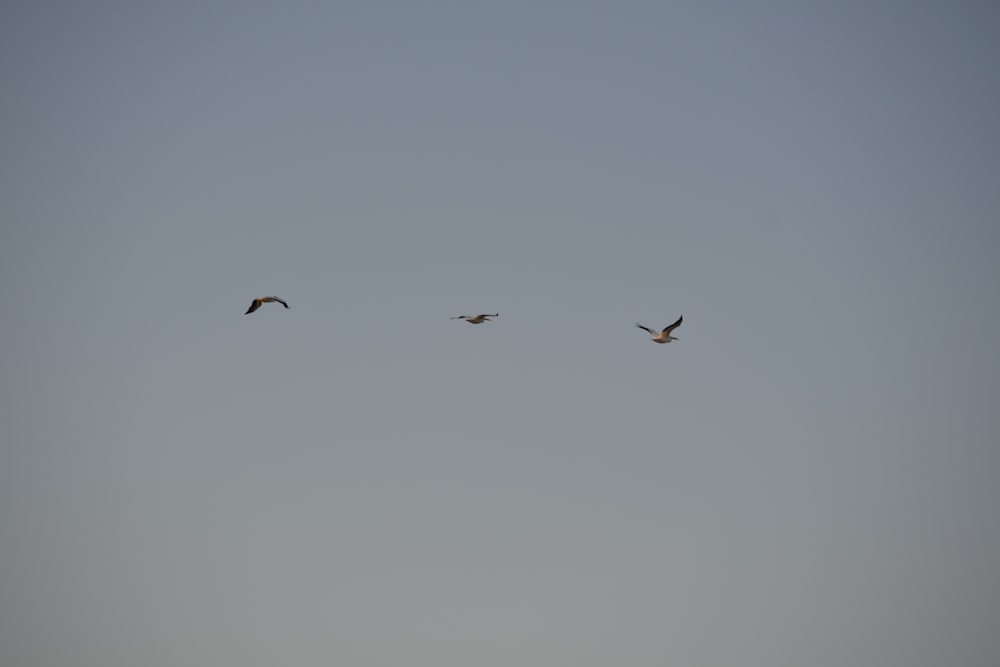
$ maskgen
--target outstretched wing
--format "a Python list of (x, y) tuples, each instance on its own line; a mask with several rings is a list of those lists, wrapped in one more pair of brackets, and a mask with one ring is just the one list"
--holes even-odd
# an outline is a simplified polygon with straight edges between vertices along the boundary
[(642, 329), (646, 331), (652, 335), (656, 335), (656, 332), (647, 327), (640, 324), (640, 323), (636, 322), (635, 325), (638, 328)]
[(258, 299), (254, 299), (250, 306), (245, 314), (249, 314), (252, 313), (260, 307), (261, 303)]
[(680, 326), (683, 320), (683, 315), (677, 321), (663, 329), (662, 333), (669, 335), (673, 330)]
[(464, 315), (460, 315), (458, 316), (450, 317), (449, 319), (453, 320), (456, 319), (467, 319), (468, 316)]
[(276, 297), (272, 297), (275, 301), (283, 305), (286, 309), (290, 306), (283, 300), (275, 296)]

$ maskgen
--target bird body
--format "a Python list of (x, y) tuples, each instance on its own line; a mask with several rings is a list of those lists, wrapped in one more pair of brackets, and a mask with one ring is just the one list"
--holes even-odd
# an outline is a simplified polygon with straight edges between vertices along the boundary
[(257, 310), (263, 303), (276, 302), (281, 303), (287, 310), (290, 306), (283, 300), (273, 295), (271, 296), (260, 297), (254, 299), (245, 314), (250, 314)]
[(473, 315), (461, 315), (449, 318), (452, 319), (462, 319), (471, 324), (479, 324), (488, 321), (492, 321), (488, 318), (494, 317), (498, 317), (498, 313), (494, 314), (480, 314), (472, 316)]
[(638, 323), (634, 325), (646, 331), (652, 335), (652, 340), (657, 343), (668, 343), (674, 340), (679, 340), (678, 338), (671, 336), (671, 332), (679, 326), (683, 320), (683, 315), (677, 321), (658, 332), (655, 331)]

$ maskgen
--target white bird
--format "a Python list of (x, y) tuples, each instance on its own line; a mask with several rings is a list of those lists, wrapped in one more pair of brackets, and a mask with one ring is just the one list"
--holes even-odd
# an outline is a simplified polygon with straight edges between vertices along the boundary
[(674, 340), (679, 340), (679, 339), (670, 335), (673, 330), (680, 326), (683, 320), (683, 315), (677, 321), (658, 332), (655, 331), (638, 323), (634, 325), (648, 332), (652, 335), (652, 340), (657, 343), (668, 343)]
[(277, 302), (281, 304), (288, 310), (289, 305), (283, 300), (275, 296), (266, 296), (254, 299), (245, 314), (253, 313), (256, 310), (264, 303)]
[(479, 314), (474, 316), (468, 315), (461, 315), (449, 318), (452, 319), (462, 319), (471, 324), (479, 324), (485, 321), (492, 321), (488, 318), (494, 317), (498, 317), (498, 313), (496, 314)]

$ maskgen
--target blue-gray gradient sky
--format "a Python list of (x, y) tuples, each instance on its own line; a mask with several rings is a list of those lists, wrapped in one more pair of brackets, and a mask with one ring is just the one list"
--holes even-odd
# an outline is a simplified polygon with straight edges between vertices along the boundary
[[(3, 2), (0, 14), (0, 663), (12, 667), (528, 666), (993, 667), (1000, 663), (1000, 163), (1000, 9), (995, 2)], [(659, 328), (684, 314), (676, 343), (656, 345), (633, 323)], [(252, 297), (274, 293), (289, 301), (243, 316)], [(473, 327), (449, 316), (499, 311), (497, 321)]]

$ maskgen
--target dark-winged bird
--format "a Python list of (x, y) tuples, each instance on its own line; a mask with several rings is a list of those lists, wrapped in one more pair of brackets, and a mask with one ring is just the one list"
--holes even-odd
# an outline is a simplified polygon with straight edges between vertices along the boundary
[(471, 324), (479, 324), (485, 321), (492, 321), (488, 318), (494, 317), (498, 317), (498, 313), (496, 314), (479, 314), (474, 316), (468, 315), (462, 315), (449, 318), (452, 319), (462, 319)]
[(257, 310), (263, 303), (276, 302), (281, 303), (286, 309), (290, 307), (285, 301), (275, 296), (266, 296), (254, 299), (245, 314), (250, 314)]
[(679, 339), (670, 335), (673, 330), (680, 326), (683, 320), (683, 315), (677, 321), (658, 332), (655, 331), (638, 323), (634, 325), (646, 331), (652, 335), (652, 340), (657, 343), (668, 343), (674, 340), (679, 340)]

